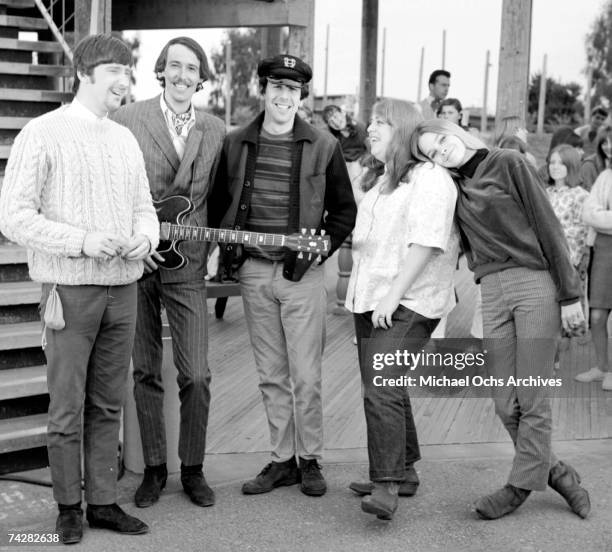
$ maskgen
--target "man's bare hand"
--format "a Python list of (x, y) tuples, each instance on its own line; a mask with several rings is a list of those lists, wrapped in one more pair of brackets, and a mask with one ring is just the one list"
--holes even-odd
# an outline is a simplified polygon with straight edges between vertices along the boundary
[(142, 234), (134, 234), (124, 246), (121, 254), (126, 260), (135, 261), (145, 259), (149, 255), (151, 247), (150, 239)]
[(144, 272), (149, 273), (153, 272), (159, 268), (155, 261), (163, 262), (164, 258), (156, 250), (152, 254), (144, 259)]
[(126, 242), (118, 236), (113, 234), (102, 232), (90, 232), (85, 235), (82, 247), (82, 252), (85, 256), (102, 259), (109, 259), (120, 254)]

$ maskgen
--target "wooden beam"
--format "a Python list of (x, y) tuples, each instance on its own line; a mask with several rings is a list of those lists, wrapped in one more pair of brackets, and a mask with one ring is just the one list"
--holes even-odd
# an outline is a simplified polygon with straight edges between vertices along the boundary
[(307, 27), (311, 18), (310, 13), (312, 4), (312, 0), (276, 0), (272, 2), (264, 2), (257, 0), (190, 0), (150, 0), (146, 2), (138, 0), (112, 0), (113, 30), (175, 29), (180, 28), (214, 28), (276, 26), (294, 26)]
[[(298, 57), (313, 67), (314, 49), (314, 0), (301, 0), (302, 7), (306, 12), (306, 26), (289, 26), (289, 32), (287, 48), (287, 53)], [(311, 94), (304, 100), (304, 104), (313, 111), (314, 94), (312, 92), (312, 81), (310, 85)]]
[[(75, 46), (82, 39), (89, 35), (92, 27), (91, 11), (92, 5), (92, 0), (75, 0)], [(98, 33), (110, 33), (111, 29), (111, 23), (112, 11), (111, 0), (99, 0), (93, 4), (97, 4), (97, 17), (94, 17), (94, 27)]]
[(377, 60), (378, 0), (362, 0), (362, 19), (361, 58), (360, 81), (359, 104), (359, 120), (367, 124), (370, 118), (371, 109), (376, 100)]
[(527, 113), (529, 76), (529, 65), (531, 34), (532, 0), (503, 0), (502, 13), (500, 50), (498, 74), (496, 119), (497, 126), (504, 117), (519, 116), (524, 127)]

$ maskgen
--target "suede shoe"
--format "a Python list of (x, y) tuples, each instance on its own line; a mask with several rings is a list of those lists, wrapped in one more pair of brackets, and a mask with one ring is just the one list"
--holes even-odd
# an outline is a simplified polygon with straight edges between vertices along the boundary
[[(404, 497), (410, 497), (416, 494), (420, 482), (416, 471), (413, 466), (407, 467), (405, 472), (406, 476), (405, 480), (399, 484), (399, 488), (398, 495)], [(359, 482), (355, 481), (350, 483), (349, 488), (357, 494), (361, 496), (371, 494), (374, 487), (373, 482)]]
[(90, 527), (109, 529), (124, 534), (130, 534), (134, 535), (147, 533), (150, 529), (145, 523), (138, 519), (125, 513), (116, 503), (108, 505), (88, 505), (86, 511), (86, 517)]
[(143, 508), (151, 506), (158, 501), (162, 490), (165, 488), (168, 474), (166, 464), (162, 464), (158, 466), (146, 466), (144, 472), (144, 476), (140, 485), (135, 494), (134, 500), (137, 507)]
[(371, 495), (367, 495), (362, 498), (361, 504), (361, 508), (364, 512), (376, 515), (378, 519), (385, 520), (391, 520), (398, 506), (398, 496), (399, 484), (396, 482), (374, 482)]
[(580, 485), (581, 480), (579, 475), (573, 467), (559, 460), (549, 471), (548, 485), (562, 496), (575, 514), (584, 519), (588, 516), (591, 507), (589, 493), (583, 488)]
[(515, 511), (527, 498), (532, 491), (519, 488), (507, 483), (504, 487), (493, 493), (479, 499), (475, 504), (475, 510), (481, 519), (490, 520), (496, 519)]
[(181, 466), (181, 481), (184, 491), (189, 497), (192, 502), (197, 505), (203, 507), (208, 507), (214, 505), (215, 501), (215, 496), (214, 492), (207, 483), (202, 472), (202, 465), (196, 466)]
[(55, 531), (60, 535), (61, 542), (64, 544), (74, 544), (81, 541), (83, 532), (83, 520), (82, 522), (83, 513), (80, 507), (77, 509), (70, 508), (72, 509), (61, 510), (57, 518)]
[(299, 460), (301, 480), (301, 484), (300, 488), (301, 492), (309, 496), (321, 496), (325, 494), (327, 488), (325, 480), (321, 472), (321, 468), (316, 459), (312, 459), (308, 460), (301, 458)]
[(300, 482), (300, 475), (295, 458), (294, 457), (284, 462), (272, 462), (266, 465), (260, 473), (253, 479), (244, 483), (242, 487), (242, 493), (247, 495), (264, 493), (272, 491), (274, 488), (282, 486), (290, 486)]

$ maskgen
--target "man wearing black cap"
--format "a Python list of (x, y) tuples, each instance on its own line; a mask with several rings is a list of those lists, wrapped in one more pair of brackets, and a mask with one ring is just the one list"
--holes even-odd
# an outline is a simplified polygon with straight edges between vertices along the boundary
[[(291, 234), (305, 228), (320, 233), (324, 230), (331, 238), (331, 253), (337, 249), (354, 226), (356, 208), (346, 167), (338, 141), (328, 133), (319, 131), (295, 116), (301, 102), (308, 94), (308, 84), (312, 76), (311, 68), (299, 58), (289, 55), (280, 55), (262, 61), (258, 67), (259, 82), (265, 105), (264, 112), (248, 125), (229, 134), (226, 138), (213, 191), (208, 201), (210, 223), (228, 229), (275, 234)], [(323, 447), (321, 388), (321, 365), (325, 334), (326, 294), (323, 268), (314, 258), (302, 257), (281, 247), (245, 245), (241, 246), (226, 246), (223, 258), (225, 270), (239, 277), (245, 313), (270, 430), (272, 460), (256, 478), (245, 483), (242, 489), (244, 494), (266, 493), (277, 487), (301, 483), (301, 492), (313, 496), (322, 496), (327, 489), (319, 463)]]

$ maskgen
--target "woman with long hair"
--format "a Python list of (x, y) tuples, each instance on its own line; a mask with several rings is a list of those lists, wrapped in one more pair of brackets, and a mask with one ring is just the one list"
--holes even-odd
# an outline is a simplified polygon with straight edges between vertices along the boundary
[(474, 507), (482, 519), (495, 519), (512, 512), (522, 504), (533, 490), (545, 490), (547, 483), (564, 497), (573, 511), (583, 519), (590, 511), (589, 493), (580, 486), (580, 478), (572, 467), (556, 459), (551, 449), (552, 418), (550, 400), (544, 387), (521, 382), (544, 382), (552, 379), (556, 346), (561, 324), (568, 332), (585, 324), (580, 302), (580, 284), (559, 222), (532, 166), (517, 151), (498, 149), (489, 151), (483, 143), (454, 124), (439, 119), (421, 123), (414, 134), (411, 146), (414, 157), (433, 162), (454, 172), (458, 188), (456, 219), (469, 266), (481, 286), (483, 313), (484, 340), (488, 374), (503, 384), (492, 388), (496, 412), (513, 440), (515, 455), (507, 484), (499, 490), (478, 500)]
[[(588, 228), (582, 219), (583, 205), (589, 194), (580, 185), (581, 181), (580, 176), (581, 157), (577, 149), (571, 145), (564, 144), (554, 147), (549, 156), (548, 171), (548, 178), (546, 190), (555, 214), (559, 220), (569, 247), (571, 261), (579, 276), (581, 285), (581, 301), (583, 312), (586, 312), (585, 298), (586, 292), (587, 271), (589, 263), (589, 248), (587, 244)], [(574, 335), (563, 330), (562, 350), (569, 345), (568, 338)]]
[(612, 163), (612, 126), (607, 125), (600, 128), (595, 139), (595, 152), (584, 159), (581, 169), (581, 174), (582, 186), (588, 191), (590, 191), (595, 181), (604, 170), (611, 167)]
[(607, 168), (596, 179), (589, 195), (585, 201), (582, 214), (584, 222), (591, 227), (589, 234), (588, 243), (592, 245), (592, 260), (589, 273), (589, 300), (591, 333), (597, 360), (597, 365), (582, 373), (576, 375), (575, 379), (583, 383), (602, 382), (602, 388), (606, 391), (612, 391), (612, 374), (608, 358), (608, 322), (612, 306), (612, 220), (612, 168)]
[[(584, 154), (582, 138), (576, 134), (572, 128), (567, 126), (559, 127), (553, 134), (552, 134), (548, 152), (544, 163), (538, 170), (538, 174), (544, 184), (548, 182), (550, 177), (548, 172), (548, 168), (553, 150), (559, 146), (565, 144), (573, 147), (578, 152), (580, 160), (582, 161)], [(582, 178), (580, 173), (578, 178), (580, 186), (582, 184)]]
[(353, 237), (353, 267), (347, 290), (346, 307), (353, 313), (359, 352), (359, 361), (364, 392), (364, 407), (367, 425), (370, 483), (353, 482), (349, 488), (363, 496), (361, 509), (382, 519), (391, 519), (398, 505), (398, 494), (408, 496), (415, 494), (420, 481), (413, 465), (421, 456), (407, 387), (385, 385), (383, 379), (393, 374), (399, 378), (407, 373), (408, 366), (387, 367), (382, 371), (372, 363), (375, 355), (403, 349), (418, 352), (428, 341), (439, 320), (453, 305), (452, 283), (458, 252), (458, 237), (453, 221), (457, 191), (447, 172), (431, 163), (422, 163), (413, 158), (410, 149), (411, 135), (422, 117), (417, 108), (406, 101), (384, 99), (374, 104), (368, 132), (372, 155), (384, 164), (384, 172), (364, 196), (359, 206)]

